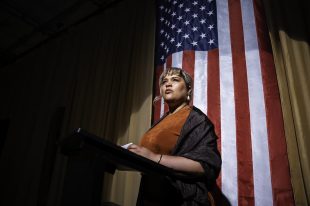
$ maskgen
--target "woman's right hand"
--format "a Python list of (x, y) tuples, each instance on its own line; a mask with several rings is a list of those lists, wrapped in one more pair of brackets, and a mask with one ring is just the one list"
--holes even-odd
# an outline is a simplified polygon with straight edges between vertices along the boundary
[(157, 154), (148, 149), (144, 147), (133, 144), (131, 144), (128, 148), (128, 150), (137, 154), (153, 161), (158, 162), (160, 157), (160, 154)]

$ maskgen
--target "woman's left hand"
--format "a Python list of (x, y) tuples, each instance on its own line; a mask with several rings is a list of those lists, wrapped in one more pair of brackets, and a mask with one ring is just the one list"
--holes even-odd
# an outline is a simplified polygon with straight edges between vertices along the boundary
[(187, 172), (200, 173), (204, 173), (204, 170), (199, 162), (183, 157), (179, 156), (175, 156), (167, 155), (162, 156), (161, 154), (157, 154), (144, 147), (133, 144), (131, 144), (128, 148), (128, 150), (151, 160), (155, 162), (159, 162), (160, 159), (160, 164), (171, 168), (175, 170)]
[(156, 162), (159, 160), (160, 155), (158, 154), (153, 153), (153, 152), (148, 149), (144, 147), (133, 144), (131, 144), (128, 148), (128, 150), (144, 157)]

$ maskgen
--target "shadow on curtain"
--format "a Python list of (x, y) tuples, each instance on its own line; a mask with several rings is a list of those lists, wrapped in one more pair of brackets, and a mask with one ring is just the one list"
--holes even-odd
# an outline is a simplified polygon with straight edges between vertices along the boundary
[(293, 2), (288, 0), (263, 0), (264, 3), (271, 40), (277, 75), (280, 92), (288, 152), (291, 174), (291, 179), (294, 192), (295, 200), (296, 205), (310, 205), (310, 148), (310, 129), (309, 125), (310, 119), (310, 110), (309, 106), (310, 100), (310, 80), (310, 57), (310, 2), (306, 0), (298, 0)]
[[(74, 128), (81, 127), (90, 132), (119, 144), (130, 142), (138, 143), (141, 136), (149, 127), (151, 123), (154, 43), (154, 1), (146, 1), (140, 0), (134, 1), (124, 0), (100, 14), (73, 28), (62, 35), (48, 42), (15, 63), (0, 70), (0, 91), (2, 97), (0, 103), (0, 119), (7, 119), (10, 123), (0, 159), (0, 205), (60, 205), (63, 180), (66, 166), (66, 158), (60, 154), (55, 144), (68, 135)], [(133, 173), (119, 173), (105, 185), (103, 200), (111, 200), (121, 205), (134, 205), (140, 179), (139, 174)], [(60, 136), (51, 136), (50, 130), (57, 118), (64, 122), (58, 127)], [(60, 107), (61, 116), (57, 115)], [(44, 177), (49, 175), (49, 181)]]

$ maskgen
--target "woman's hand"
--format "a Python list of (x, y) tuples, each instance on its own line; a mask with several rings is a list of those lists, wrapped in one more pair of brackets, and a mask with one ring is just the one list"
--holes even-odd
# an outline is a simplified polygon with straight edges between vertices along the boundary
[(204, 170), (199, 162), (183, 157), (180, 156), (162, 155), (154, 153), (148, 149), (134, 144), (131, 144), (128, 148), (130, 151), (149, 159), (157, 163), (160, 159), (160, 164), (165, 165), (163, 166), (169, 167), (175, 170), (186, 172), (199, 173), (201, 174), (204, 173)]
[(148, 149), (144, 147), (133, 144), (131, 144), (128, 148), (128, 150), (144, 157), (153, 161), (158, 162), (160, 158), (160, 155), (158, 154), (153, 153), (153, 152)]

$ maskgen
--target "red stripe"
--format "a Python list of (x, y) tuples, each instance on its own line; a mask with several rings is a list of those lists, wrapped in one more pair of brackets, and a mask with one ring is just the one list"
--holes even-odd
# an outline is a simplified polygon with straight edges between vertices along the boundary
[[(193, 79), (194, 79), (194, 75), (195, 61), (195, 51), (183, 51), (182, 67), (186, 72), (190, 74)], [(194, 90), (194, 84), (193, 86), (193, 92)], [(191, 101), (191, 105), (192, 103), (194, 101)]]
[[(172, 67), (172, 55), (169, 55), (166, 60), (166, 68)], [(169, 110), (168, 105), (166, 104), (164, 104), (164, 112), (170, 111)]]
[(245, 58), (244, 37), (242, 25), (241, 6), (239, 0), (229, 0), (228, 2), (229, 8), (231, 44), (232, 52), (232, 58), (234, 79), (235, 99), (236, 123), (236, 135), (238, 170), (238, 201), (240, 205), (254, 205), (254, 195), (253, 172), (251, 141), (250, 120), (247, 73), (246, 68)]
[[(155, 70), (155, 74), (154, 83), (153, 83), (155, 90), (154, 88), (153, 94), (155, 94), (155, 97), (160, 95), (159, 82), (159, 78), (161, 74), (163, 71), (163, 65), (159, 65)], [(153, 120), (152, 124), (158, 120), (159, 120), (160, 116), (161, 106), (161, 100), (160, 100), (156, 102), (155, 107), (153, 104)]]
[(208, 54), (208, 63), (207, 68), (208, 66), (208, 72), (207, 77), (208, 75), (207, 85), (208, 83), (207, 89), (207, 93), (208, 99), (207, 97), (208, 113), (207, 111), (208, 116), (214, 124), (216, 133), (219, 138), (219, 142), (218, 146), (219, 152), (221, 148), (221, 143), (220, 139), (221, 133), (220, 116), (221, 118), (220, 111), (220, 83), (219, 62), (219, 51), (220, 50), (216, 49), (215, 50), (209, 51)]
[(288, 160), (283, 121), (279, 91), (275, 69), (270, 41), (269, 42), (268, 30), (265, 23), (262, 1), (254, 0), (254, 9), (260, 56), (262, 71), (264, 95), (265, 99), (266, 115), (268, 136), (269, 144), (270, 164), (272, 185), (273, 193), (274, 205), (294, 205), (294, 201), (292, 188), (290, 180), (289, 165)]
[[(215, 49), (208, 52), (208, 63), (207, 68), (208, 66), (207, 81), (207, 107), (208, 109), (207, 114), (211, 121), (213, 122), (217, 136), (219, 137), (218, 142), (218, 150), (221, 151), (221, 124), (220, 119), (221, 115), (220, 104), (220, 83), (219, 60), (219, 49)], [(223, 200), (219, 192), (215, 190), (215, 200), (217, 205), (224, 205)], [(219, 188), (221, 188), (222, 181), (221, 179), (221, 175), (217, 178), (216, 182)]]
[(166, 60), (166, 68), (167, 68), (172, 66), (172, 55), (169, 55)]

